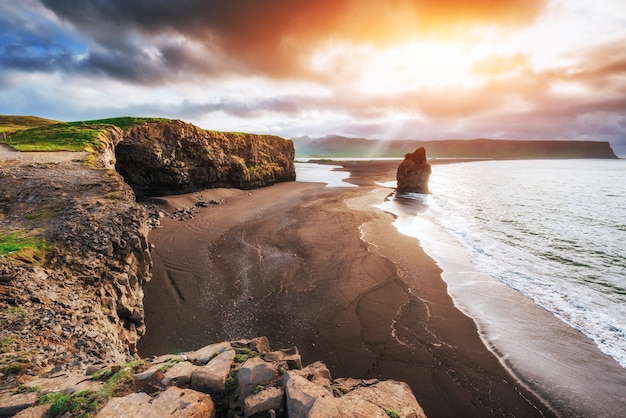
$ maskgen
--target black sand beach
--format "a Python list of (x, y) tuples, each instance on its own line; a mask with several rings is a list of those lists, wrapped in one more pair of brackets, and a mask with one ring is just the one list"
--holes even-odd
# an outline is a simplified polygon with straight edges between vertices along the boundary
[(213, 342), (266, 335), (275, 349), (297, 345), (306, 364), (320, 359), (327, 364), (335, 377), (395, 379), (408, 382), (428, 417), (554, 416), (553, 412), (514, 378), (484, 345), (473, 321), (455, 307), (437, 264), (421, 250), (415, 239), (401, 235), (391, 224), (393, 217), (370, 206), (383, 201), (392, 190), (374, 183), (394, 179), (398, 161), (346, 162), (351, 181), (361, 188), (328, 188), (316, 183), (283, 183), (267, 188), (250, 191), (218, 189), (154, 200), (171, 213), (176, 208), (192, 206), (201, 194), (204, 200), (224, 199), (224, 203), (197, 211), (195, 218), (183, 222), (166, 218), (162, 227), (151, 231), (150, 239), (154, 246), (154, 277), (145, 289), (146, 320), (148, 331), (138, 345), (142, 356), (193, 350)]

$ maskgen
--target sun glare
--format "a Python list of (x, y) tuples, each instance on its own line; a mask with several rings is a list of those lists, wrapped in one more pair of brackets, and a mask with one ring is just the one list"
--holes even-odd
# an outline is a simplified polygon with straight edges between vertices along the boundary
[(383, 49), (370, 46), (333, 45), (314, 56), (313, 67), (330, 74), (341, 81), (364, 93), (391, 93), (422, 88), (434, 88), (456, 86), (472, 87), (479, 81), (472, 72), (474, 58), (469, 48), (457, 44), (428, 42), (415, 42), (391, 46)]

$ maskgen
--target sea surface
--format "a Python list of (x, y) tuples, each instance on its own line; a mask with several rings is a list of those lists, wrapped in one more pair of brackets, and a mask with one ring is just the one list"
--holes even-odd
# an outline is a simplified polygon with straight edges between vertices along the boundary
[(392, 196), (377, 207), (394, 215), (394, 225), (402, 233), (417, 238), (424, 249), (443, 269), (442, 276), (456, 305), (475, 321), (485, 343), (515, 375), (550, 402), (563, 416), (620, 416), (626, 407), (626, 160), (525, 160), (465, 162), (432, 165), (429, 195), (411, 194)]
[(426, 208), (412, 222), (406, 218), (401, 228), (406, 232), (419, 234), (420, 222), (430, 222), (443, 229), (465, 249), (471, 262), (475, 268), (521, 293), (594, 341), (600, 349), (626, 367), (626, 160), (533, 160), (529, 161), (497, 161), (434, 165), (430, 183), (431, 194), (408, 196), (423, 202)]

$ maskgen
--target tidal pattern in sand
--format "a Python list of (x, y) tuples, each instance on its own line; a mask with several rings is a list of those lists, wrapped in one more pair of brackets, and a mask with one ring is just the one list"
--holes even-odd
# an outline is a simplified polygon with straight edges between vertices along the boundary
[(601, 350), (626, 366), (626, 160), (578, 160), (540, 161), (497, 161), (434, 165), (430, 185), (432, 194), (424, 199), (427, 208), (420, 216), (440, 225), (463, 245), (476, 269), (495, 278), (523, 294), (593, 340)]

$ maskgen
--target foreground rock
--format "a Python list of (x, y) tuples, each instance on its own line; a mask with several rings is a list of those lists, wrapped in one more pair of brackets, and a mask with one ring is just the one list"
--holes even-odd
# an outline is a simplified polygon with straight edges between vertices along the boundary
[[(392, 381), (345, 379), (333, 379), (328, 369), (323, 363), (317, 362), (303, 368), (297, 348), (271, 351), (267, 337), (208, 345), (198, 351), (177, 355), (167, 355), (126, 365), (68, 367), (51, 376), (34, 378), (21, 386), (19, 390), (6, 390), (0, 393), (0, 416), (44, 416), (54, 408), (66, 412), (57, 400), (54, 407), (46, 400), (65, 395), (67, 407), (72, 404), (76, 410), (68, 412), (68, 418), (85, 412), (101, 418), (118, 417), (263, 417), (267, 416), (284, 417), (426, 417), (406, 383)], [(91, 404), (81, 403), (81, 399), (92, 399)]]
[(159, 195), (188, 193), (208, 188), (225, 187), (233, 187), (243, 189), (252, 189), (271, 185), (280, 182), (295, 180), (294, 149), (292, 141), (275, 136), (207, 131), (181, 121), (168, 121), (144, 123), (133, 127), (126, 131), (123, 139), (116, 148), (117, 169), (139, 196), (148, 195), (155, 196)]
[(431, 167), (426, 158), (426, 152), (424, 148), (420, 147), (413, 152), (405, 155), (405, 159), (398, 168), (397, 173), (397, 193), (417, 193), (428, 194), (429, 190), (428, 183), (431, 172)]

